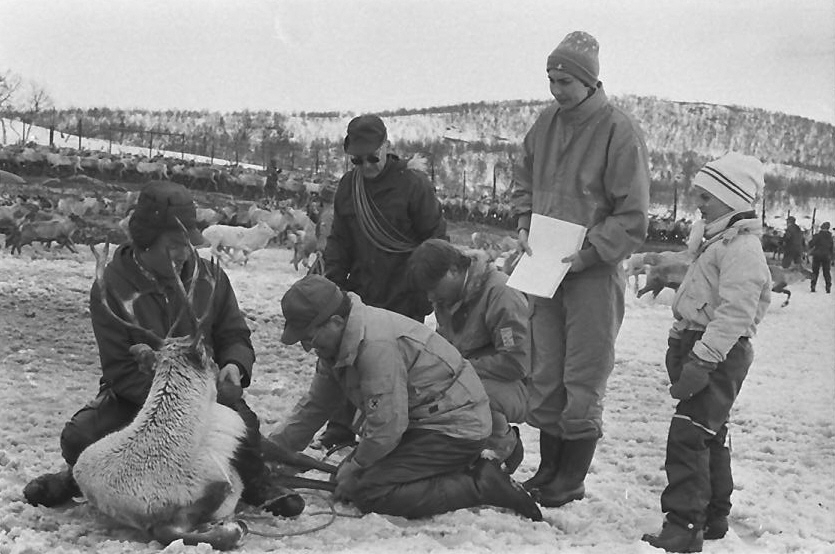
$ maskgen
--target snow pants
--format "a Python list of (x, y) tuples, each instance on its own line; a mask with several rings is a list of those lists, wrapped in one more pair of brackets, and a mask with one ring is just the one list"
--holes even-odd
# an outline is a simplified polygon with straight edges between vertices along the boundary
[(614, 346), (624, 315), (624, 299), (625, 279), (622, 271), (618, 265), (607, 272), (571, 275), (563, 281), (552, 299), (534, 298), (531, 322), (532, 350), (532, 372), (528, 419), (529, 424), (550, 435), (568, 440), (600, 438), (602, 434), (603, 399), (608, 378), (614, 366)]
[(359, 471), (357, 487), (352, 498), (355, 505), (364, 512), (372, 512), (411, 518), (426, 517), (478, 504), (472, 477), (465, 472), (478, 458), (485, 445), (486, 440), (468, 440), (453, 438), (435, 431), (425, 430), (410, 430), (405, 432), (398, 446), (390, 453), (372, 465)]
[[(753, 349), (747, 337), (742, 337), (732, 348), (723, 362), (710, 374), (709, 385), (689, 399), (679, 401), (669, 429), (665, 465), (668, 483), (661, 496), (662, 511), (685, 525), (690, 522), (697, 528), (703, 528), (706, 521), (726, 516), (730, 513), (733, 484), (729, 451), (725, 444), (729, 414), (753, 359)], [(699, 331), (684, 331), (678, 344), (671, 340), (665, 363), (672, 382), (677, 381), (693, 345), (703, 334)]]
[[(108, 434), (126, 427), (135, 418), (141, 407), (117, 396), (111, 389), (103, 387), (95, 398), (78, 411), (65, 425), (60, 438), (62, 456), (69, 465), (73, 466), (84, 449)], [(249, 497), (259, 497), (266, 482), (268, 470), (261, 455), (261, 439), (259, 419), (242, 398), (229, 407), (237, 412), (245, 422), (247, 433), (243, 442), (236, 453), (233, 465), (239, 472), (244, 483), (243, 500), (249, 502)]]
[(827, 257), (813, 256), (812, 261), (812, 270), (811, 287), (813, 291), (816, 286), (819, 274), (822, 272), (825, 285), (827, 291), (830, 291), (832, 283), (830, 267), (831, 260)]

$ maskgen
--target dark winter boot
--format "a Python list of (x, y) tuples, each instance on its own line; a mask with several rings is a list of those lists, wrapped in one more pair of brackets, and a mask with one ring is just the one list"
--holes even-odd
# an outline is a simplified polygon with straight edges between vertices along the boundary
[(248, 474), (242, 473), (241, 476), (244, 482), (244, 488), (241, 500), (248, 504), (258, 507), (276, 516), (291, 517), (298, 515), (304, 510), (305, 504), (304, 500), (296, 491), (280, 484), (280, 474), (271, 472), (266, 465), (262, 465)]
[(646, 542), (655, 547), (663, 549), (668, 552), (683, 553), (693, 553), (702, 551), (703, 541), (703, 532), (692, 524), (683, 522), (679, 523), (674, 523), (668, 514), (668, 518), (664, 521), (661, 532), (657, 534), (646, 534), (642, 536), (642, 541)]
[(709, 515), (703, 534), (703, 538), (706, 540), (716, 540), (724, 538), (729, 528), (728, 519), (724, 516), (720, 516), (710, 517)]
[(502, 471), (495, 462), (480, 458), (473, 467), (472, 472), (480, 503), (488, 505), (511, 509), (517, 513), (534, 521), (542, 521), (541, 511), (534, 500), (522, 486)]
[(295, 490), (287, 488), (277, 484), (272, 484), (265, 492), (266, 500), (259, 506), (264, 510), (276, 516), (291, 517), (299, 515), (304, 509), (305, 505), (305, 501)]
[(27, 502), (34, 506), (42, 505), (46, 507), (54, 507), (68, 502), (77, 496), (81, 496), (81, 492), (72, 474), (72, 469), (68, 468), (59, 472), (41, 475), (28, 483), (23, 490), (23, 494)]
[(544, 432), (540, 430), (540, 464), (535, 475), (523, 483), (523, 487), (529, 491), (536, 489), (543, 485), (552, 481), (556, 476), (558, 469), (562, 439)]
[(555, 478), (550, 482), (539, 487), (536, 493), (536, 499), (542, 506), (551, 507), (559, 507), (572, 501), (584, 498), (585, 491), (584, 480), (590, 467), (596, 447), (597, 439), (563, 440), (560, 449), (560, 455), (558, 464), (559, 470)]
[(509, 475), (514, 473), (524, 459), (524, 447), (520, 436), (520, 432), (518, 426), (512, 426), (511, 428), (516, 437), (516, 443), (513, 450), (503, 463), (502, 466), (503, 471)]

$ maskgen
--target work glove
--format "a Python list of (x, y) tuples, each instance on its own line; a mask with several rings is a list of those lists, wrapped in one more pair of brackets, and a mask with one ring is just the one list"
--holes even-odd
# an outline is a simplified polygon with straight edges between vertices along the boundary
[(153, 375), (154, 371), (155, 357), (155, 352), (148, 344), (133, 344), (129, 349), (130, 354), (132, 355), (137, 363), (140, 372)]
[(361, 468), (351, 457), (341, 464), (336, 475), (337, 486), (334, 492), (334, 498), (339, 501), (347, 501), (351, 500), (357, 487), (358, 479), (358, 473)]
[(665, 357), (665, 364), (671, 384), (675, 383), (680, 379), (682, 368), (682, 363), (681, 340), (673, 337), (668, 337), (668, 346)]
[(691, 352), (682, 368), (680, 377), (670, 388), (670, 393), (673, 398), (680, 400), (685, 400), (692, 397), (706, 387), (709, 382), (709, 376), (712, 371), (716, 369), (717, 363), (705, 361), (699, 358)]
[(231, 407), (235, 405), (241, 398), (243, 393), (241, 383), (240, 370), (237, 365), (233, 363), (228, 363), (219, 372), (217, 384), (217, 402), (226, 406)]

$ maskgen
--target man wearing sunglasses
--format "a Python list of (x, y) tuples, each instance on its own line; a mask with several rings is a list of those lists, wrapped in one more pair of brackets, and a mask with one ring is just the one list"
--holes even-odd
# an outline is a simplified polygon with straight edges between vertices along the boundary
[[(325, 276), (344, 290), (356, 293), (366, 305), (390, 310), (421, 322), (433, 310), (426, 294), (408, 280), (406, 268), (410, 253), (425, 240), (431, 238), (446, 238), (446, 224), (434, 188), (427, 175), (411, 167), (390, 150), (386, 126), (379, 116), (368, 114), (356, 117), (349, 122), (343, 148), (354, 166), (341, 179), (334, 197), (334, 219), (324, 254)], [(354, 441), (354, 431), (350, 428), (355, 410), (347, 406), (329, 424), (318, 440), (325, 449)]]

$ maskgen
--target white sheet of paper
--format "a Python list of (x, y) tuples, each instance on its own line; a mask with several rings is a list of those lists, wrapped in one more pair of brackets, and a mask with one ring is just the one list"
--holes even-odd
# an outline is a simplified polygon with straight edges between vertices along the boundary
[(533, 214), (529, 233), (528, 242), (533, 253), (531, 256), (523, 254), (507, 282), (509, 286), (528, 294), (545, 298), (552, 298), (571, 265), (560, 260), (576, 252), (581, 248), (586, 232), (585, 227), (572, 223), (538, 214)]

